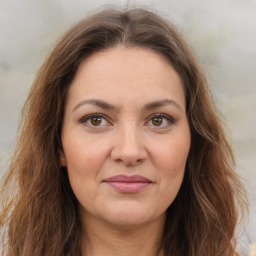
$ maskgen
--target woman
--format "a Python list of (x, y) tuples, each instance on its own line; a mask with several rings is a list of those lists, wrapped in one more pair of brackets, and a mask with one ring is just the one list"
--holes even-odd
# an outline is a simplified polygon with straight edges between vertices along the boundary
[[(188, 47), (174, 27), (157, 15), (145, 10), (133, 9), (128, 11), (106, 10), (81, 21), (63, 36), (40, 69), (29, 94), (23, 112), (23, 123), (19, 138), (1, 194), (5, 203), (1, 216), (1, 226), (6, 228), (4, 255), (86, 255), (145, 255), (149, 256), (186, 255), (236, 255), (234, 234), (238, 216), (238, 206), (245, 206), (246, 198), (243, 188), (234, 170), (234, 158), (208, 92), (206, 79)], [(9, 195), (12, 188), (18, 188), (14, 195)]]

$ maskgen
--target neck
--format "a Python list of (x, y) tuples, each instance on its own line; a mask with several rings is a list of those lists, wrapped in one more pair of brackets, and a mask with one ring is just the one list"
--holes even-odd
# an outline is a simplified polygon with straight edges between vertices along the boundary
[(86, 216), (88, 217), (83, 221), (82, 226), (82, 242), (81, 246), (82, 252), (82, 256), (121, 256), (132, 256), (136, 255), (145, 256), (164, 256), (163, 250), (159, 250), (165, 221), (165, 217), (162, 216), (155, 220), (150, 223), (146, 223), (139, 225), (126, 227), (124, 226), (121, 227), (102, 222), (99, 221), (90, 216)]

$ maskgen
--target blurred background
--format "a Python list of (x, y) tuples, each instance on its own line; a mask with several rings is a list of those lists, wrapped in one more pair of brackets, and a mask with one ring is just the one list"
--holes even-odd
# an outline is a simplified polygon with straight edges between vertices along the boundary
[(227, 125), (230, 139), (235, 152), (237, 163), (237, 170), (243, 179), (248, 192), (249, 200), (251, 205), (249, 220), (244, 231), (239, 240), (240, 251), (244, 255), (249, 255), (250, 246), (256, 239), (256, 88), (256, 0), (150, 0), (146, 1), (138, 0), (109, 1), (97, 0), (46, 0), (42, 1), (26, 0), (0, 0), (0, 175), (2, 175), (7, 165), (9, 156), (14, 144), (19, 114), (35, 75), (42, 62), (54, 45), (59, 36), (80, 19), (101, 9), (103, 5), (116, 5), (120, 7), (147, 6), (157, 11), (176, 25), (190, 44), (203, 67), (209, 80), (215, 101), (224, 121)]

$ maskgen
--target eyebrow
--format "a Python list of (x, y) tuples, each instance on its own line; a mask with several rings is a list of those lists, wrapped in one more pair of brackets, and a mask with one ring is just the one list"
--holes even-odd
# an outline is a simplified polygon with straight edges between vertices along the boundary
[(179, 110), (182, 110), (182, 107), (177, 103), (173, 100), (169, 99), (162, 99), (164, 100), (155, 101), (151, 103), (147, 104), (143, 107), (146, 110), (150, 110), (164, 106), (168, 105), (172, 105), (173, 106)]
[[(87, 104), (91, 104), (99, 107), (103, 109), (110, 110), (116, 110), (120, 108), (117, 108), (117, 107), (102, 100), (96, 99), (90, 99), (86, 100), (83, 100), (76, 105), (72, 111), (72, 112), (74, 111), (80, 107)], [(145, 110), (150, 110), (158, 108), (163, 106), (170, 105), (174, 106), (176, 108), (181, 111), (182, 109), (180, 105), (173, 100), (169, 99), (162, 99), (164, 100), (155, 101), (147, 104), (142, 108)]]
[(116, 107), (115, 106), (108, 103), (104, 101), (96, 99), (89, 99), (87, 100), (83, 100), (76, 105), (72, 111), (74, 111), (80, 107), (87, 104), (91, 104), (99, 107), (103, 109), (112, 110), (116, 110)]

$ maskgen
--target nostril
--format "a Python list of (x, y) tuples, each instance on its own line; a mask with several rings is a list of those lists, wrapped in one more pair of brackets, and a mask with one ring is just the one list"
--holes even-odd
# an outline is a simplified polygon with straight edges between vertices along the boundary
[(139, 136), (138, 132), (136, 129), (136, 127), (132, 127), (128, 125), (124, 126), (123, 125), (123, 129), (120, 129), (115, 139), (116, 139), (114, 143), (113, 147), (111, 150), (111, 159), (120, 163), (121, 162), (127, 166), (131, 166), (136, 165), (142, 163), (147, 156), (144, 143), (141, 136)]
[(125, 165), (129, 166), (133, 166), (139, 164), (143, 162), (143, 159), (139, 159), (133, 162), (128, 163)]
[(143, 162), (143, 159), (129, 159), (125, 158), (121, 157), (123, 158), (114, 159), (116, 162), (123, 163), (127, 166), (132, 166)]
[(111, 156), (112, 160), (116, 161), (116, 162), (125, 164), (127, 166), (132, 166), (143, 163), (146, 158), (146, 153), (141, 150), (142, 151), (130, 151), (130, 152), (119, 150), (121, 149), (114, 149), (111, 154)]

